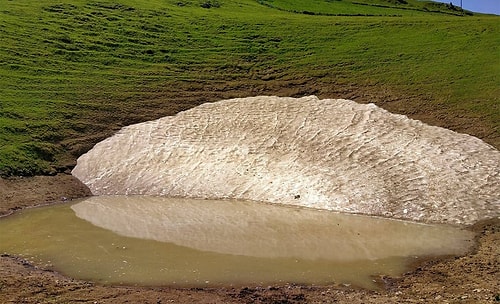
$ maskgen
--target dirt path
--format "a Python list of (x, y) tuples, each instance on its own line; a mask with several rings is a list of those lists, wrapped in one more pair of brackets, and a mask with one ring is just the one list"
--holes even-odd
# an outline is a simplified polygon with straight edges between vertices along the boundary
[[(500, 219), (478, 223), (470, 228), (478, 233), (478, 245), (474, 252), (462, 257), (453, 257), (425, 262), (400, 278), (380, 278), (381, 289), (377, 291), (358, 290), (348, 286), (328, 286), (318, 287), (289, 285), (281, 286), (265, 286), (257, 288), (243, 288), (191, 289), (106, 286), (71, 279), (49, 270), (38, 268), (18, 257), (0, 253), (0, 303), (288, 303), (480, 303), (500, 303)], [(468, 117), (462, 113), (454, 113), (427, 104), (423, 96), (403, 97), (404, 91), (397, 94), (378, 88), (337, 87), (305, 80), (292, 82), (288, 84), (272, 83), (260, 86), (247, 87), (236, 84), (224, 84), (216, 88), (205, 88), (201, 94), (185, 95), (187, 105), (191, 101), (212, 101), (217, 99), (258, 95), (300, 96), (314, 94), (322, 98), (347, 98), (362, 102), (374, 102), (392, 112), (404, 114), (431, 124), (478, 136), (498, 148), (500, 144), (497, 134), (481, 124), (480, 118)], [(0, 215), (6, 215), (18, 209), (43, 204), (60, 202), (89, 195), (89, 190), (71, 175), (61, 174), (54, 176), (40, 176), (28, 178), (0, 179)], [(75, 140), (73, 145), (75, 156), (92, 146), (96, 140), (112, 132), (111, 128), (95, 134), (84, 134)], [(151, 113), (145, 113), (143, 118), (163, 115), (183, 108), (179, 106), (169, 110), (159, 107)]]

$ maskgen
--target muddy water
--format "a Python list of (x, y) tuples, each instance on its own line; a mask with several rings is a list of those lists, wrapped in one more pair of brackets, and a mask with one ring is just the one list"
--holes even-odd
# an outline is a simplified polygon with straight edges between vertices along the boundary
[(37, 264), (57, 270), (72, 277), (109, 284), (200, 286), (268, 284), (289, 282), (312, 284), (347, 283), (369, 288), (374, 286), (372, 277), (380, 275), (396, 276), (407, 270), (408, 264), (416, 258), (429, 255), (462, 254), (472, 246), (472, 233), (448, 226), (421, 224), (363, 216), (341, 214), (325, 211), (244, 201), (221, 201), (132, 196), (103, 196), (89, 198), (76, 203), (27, 210), (0, 220), (0, 251), (23, 256)]

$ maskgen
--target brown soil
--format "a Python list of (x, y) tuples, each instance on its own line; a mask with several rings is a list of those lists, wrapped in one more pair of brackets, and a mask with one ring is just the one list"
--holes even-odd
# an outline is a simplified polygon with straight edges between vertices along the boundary
[[(318, 286), (287, 285), (238, 288), (231, 287), (208, 289), (197, 288), (187, 289), (164, 287), (103, 286), (89, 282), (75, 280), (49, 270), (37, 267), (18, 257), (7, 254), (0, 255), (0, 303), (251, 303), (500, 303), (500, 219), (479, 222), (470, 228), (477, 233), (477, 247), (466, 256), (431, 259), (415, 266), (413, 270), (399, 278), (377, 277), (381, 288), (376, 291), (364, 290), (342, 285)], [(396, 93), (384, 88), (362, 88), (345, 85), (340, 87), (324, 83), (318, 84), (312, 80), (294, 80), (282, 83), (278, 81), (248, 85), (224, 83), (214, 87), (200, 87), (180, 88), (150, 103), (150, 107), (144, 107), (132, 117), (124, 110), (115, 112), (122, 124), (155, 118), (175, 112), (203, 102), (226, 98), (260, 95), (298, 96), (314, 94), (322, 98), (347, 98), (362, 102), (374, 102), (392, 112), (404, 114), (431, 124), (441, 126), (480, 137), (497, 148), (500, 144), (497, 132), (482, 123), (480, 118), (461, 113), (454, 113), (437, 104), (429, 102), (429, 96), (411, 96), (402, 92)], [(59, 202), (90, 195), (89, 190), (71, 175), (62, 173), (54, 176), (41, 176), (22, 178), (0, 179), (0, 215), (6, 215), (18, 209), (44, 204)], [(98, 128), (66, 142), (76, 157), (90, 148), (98, 140), (112, 133), (117, 124), (104, 128)], [(95, 119), (99, 122), (106, 121), (103, 117)], [(160, 99), (167, 100), (168, 106)]]

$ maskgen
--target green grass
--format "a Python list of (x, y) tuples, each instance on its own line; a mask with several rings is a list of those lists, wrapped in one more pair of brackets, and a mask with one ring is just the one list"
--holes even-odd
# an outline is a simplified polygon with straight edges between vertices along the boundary
[(87, 0), (65, 1), (16, 1), (0, 0), (0, 175), (25, 175), (53, 173), (73, 164), (76, 157), (112, 131), (126, 124), (156, 117), (162, 108), (177, 103), (177, 110), (194, 106), (170, 97), (178, 93), (182, 96), (212, 87), (221, 88), (265, 83), (275, 81), (282, 83), (299, 79), (312, 79), (319, 83), (347, 86), (387, 88), (400, 95), (426, 96), (431, 103), (481, 120), (494, 139), (498, 139), (500, 120), (500, 17), (466, 14), (456, 8), (418, 1), (380, 0), (376, 1), (320, 0), (301, 1), (283, 0), (214, 0), (98, 1)]
[(312, 15), (343, 16), (429, 16), (429, 14), (472, 15), (471, 12), (463, 11), (460, 7), (429, 1), (407, 0), (312, 0), (308, 1), (286, 0), (259, 0), (259, 2), (270, 7), (290, 12)]

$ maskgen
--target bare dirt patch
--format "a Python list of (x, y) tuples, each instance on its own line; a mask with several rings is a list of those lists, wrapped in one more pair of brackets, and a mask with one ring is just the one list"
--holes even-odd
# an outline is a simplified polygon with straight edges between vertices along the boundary
[(0, 179), (0, 216), (4, 216), (23, 208), (51, 203), (64, 202), (71, 199), (83, 197), (91, 195), (90, 190), (78, 180), (69, 174), (59, 174), (54, 176), (17, 177), (6, 179)]

